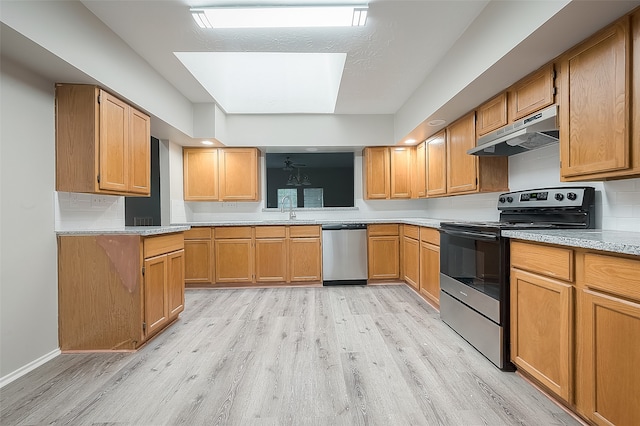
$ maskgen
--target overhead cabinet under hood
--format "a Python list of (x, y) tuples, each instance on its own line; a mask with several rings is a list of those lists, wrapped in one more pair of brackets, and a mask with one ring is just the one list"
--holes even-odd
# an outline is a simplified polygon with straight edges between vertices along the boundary
[(476, 147), (467, 151), (468, 154), (483, 156), (508, 156), (517, 154), (546, 146), (550, 144), (557, 143), (559, 139), (558, 122), (558, 109), (557, 105), (553, 105), (547, 108), (478, 138)]

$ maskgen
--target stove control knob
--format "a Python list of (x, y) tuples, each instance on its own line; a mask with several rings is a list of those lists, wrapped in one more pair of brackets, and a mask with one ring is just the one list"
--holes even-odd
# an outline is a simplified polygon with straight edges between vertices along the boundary
[(564, 195), (562, 193), (558, 193), (555, 195), (555, 199), (558, 201), (562, 201), (564, 199)]
[(505, 201), (505, 197), (499, 197), (499, 203), (504, 203)]
[(507, 200), (508, 203), (512, 203), (513, 202), (513, 198), (510, 196), (508, 196), (506, 200)]
[(570, 193), (567, 193), (567, 198), (572, 201), (573, 201), (577, 199), (577, 194), (572, 192), (568, 192)]

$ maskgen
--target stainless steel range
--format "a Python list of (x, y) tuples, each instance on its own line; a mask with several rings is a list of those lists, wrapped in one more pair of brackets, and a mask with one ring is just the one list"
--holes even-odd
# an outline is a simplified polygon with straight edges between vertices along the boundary
[(440, 318), (502, 370), (511, 370), (515, 367), (510, 363), (509, 345), (509, 240), (501, 236), (501, 229), (580, 229), (595, 228), (594, 187), (556, 187), (512, 192), (501, 194), (498, 198), (499, 222), (444, 222), (440, 224), (441, 239), (440, 308)]

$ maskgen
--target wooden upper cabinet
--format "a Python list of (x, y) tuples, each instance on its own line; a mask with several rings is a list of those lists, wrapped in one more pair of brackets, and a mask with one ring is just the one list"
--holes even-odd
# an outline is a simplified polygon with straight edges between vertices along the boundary
[(475, 113), (471, 112), (448, 127), (446, 132), (447, 144), (447, 193), (451, 194), (475, 192), (478, 186), (477, 184), (478, 156), (467, 155), (467, 151), (475, 146), (476, 142), (475, 127)]
[(476, 131), (478, 137), (495, 130), (508, 124), (507, 109), (507, 95), (505, 91), (477, 108), (477, 126)]
[(555, 100), (555, 88), (554, 83), (555, 73), (553, 63), (549, 63), (543, 67), (513, 85), (508, 92), (508, 100), (510, 121), (516, 121), (528, 115), (553, 104)]
[(150, 120), (148, 116), (132, 107), (125, 102), (98, 87), (90, 85), (56, 84), (56, 191), (95, 193), (115, 195), (150, 195)]
[(224, 148), (219, 150), (219, 201), (259, 201), (258, 186), (258, 150), (255, 148)]
[(447, 184), (447, 173), (446, 140), (445, 131), (443, 130), (425, 141), (426, 146), (427, 166), (427, 196), (429, 197), (445, 195), (447, 191), (446, 182)]
[(411, 185), (412, 161), (413, 157), (412, 152), (415, 148), (407, 147), (389, 147), (390, 157), (390, 198), (394, 199), (401, 198), (411, 198)]
[(184, 201), (216, 201), (219, 199), (218, 188), (218, 150), (215, 148), (183, 148), (183, 162), (184, 196)]
[[(559, 60), (561, 85), (560, 136), (561, 180), (582, 180), (611, 178), (640, 173), (640, 162), (632, 160), (631, 128), (630, 117), (631, 18), (626, 16), (569, 51)], [(638, 17), (634, 16), (634, 23), (637, 27)]]
[(390, 190), (390, 184), (389, 151), (387, 147), (366, 147), (363, 152), (363, 169), (365, 193), (364, 195), (365, 199), (384, 199), (389, 198)]
[(128, 161), (130, 152), (128, 146), (129, 135), (128, 122), (128, 105), (117, 98), (101, 90), (99, 95), (101, 100), (100, 111), (100, 148), (99, 165), (100, 175), (99, 185), (100, 189), (122, 192), (126, 192), (128, 181)]
[(129, 182), (128, 191), (133, 193), (146, 194), (150, 194), (151, 188), (150, 178), (151, 172), (150, 168), (151, 166), (150, 160), (151, 153), (150, 136), (150, 120), (148, 116), (131, 107), (130, 123), (129, 156), (129, 171), (128, 169)]
[(414, 170), (412, 182), (413, 182), (413, 192), (412, 194), (413, 198), (423, 198), (427, 196), (427, 165), (426, 146), (426, 142), (419, 143), (413, 152), (414, 156)]

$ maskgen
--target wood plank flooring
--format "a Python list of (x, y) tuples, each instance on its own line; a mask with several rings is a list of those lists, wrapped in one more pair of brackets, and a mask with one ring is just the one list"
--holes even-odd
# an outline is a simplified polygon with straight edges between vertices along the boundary
[(216, 290), (188, 290), (182, 318), (136, 353), (64, 354), (0, 390), (1, 425), (71, 424), (76, 425), (513, 425), (575, 425), (579, 423), (517, 375), (500, 371), (438, 319), (439, 314), (406, 285), (359, 287), (322, 287)]

